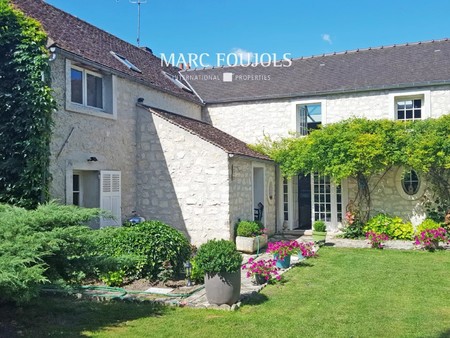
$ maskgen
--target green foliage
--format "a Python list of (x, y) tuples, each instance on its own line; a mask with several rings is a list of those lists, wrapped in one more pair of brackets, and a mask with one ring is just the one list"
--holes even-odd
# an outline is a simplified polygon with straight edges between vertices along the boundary
[(351, 224), (347, 225), (343, 230), (343, 234), (342, 236), (343, 238), (354, 239), (364, 238), (365, 237), (364, 226), (360, 221), (356, 221)]
[(32, 19), (26, 17), (20, 12), (13, 9), (6, 0), (0, 0), (0, 56), (2, 63), (0, 70), (0, 106), (2, 110), (0, 117), (0, 202), (32, 208), (47, 198), (50, 175), (48, 170), (50, 151), (49, 147), (52, 123), (52, 112), (56, 105), (51, 95), (48, 56), (46, 46), (47, 38), (39, 23)]
[(262, 234), (263, 225), (259, 222), (253, 221), (247, 221), (243, 220), (245, 221), (240, 221), (237, 226), (237, 236), (250, 237), (252, 237), (257, 236)]
[(319, 232), (326, 232), (326, 225), (324, 221), (322, 220), (317, 220), (313, 223), (313, 227), (314, 231)]
[(73, 214), (69, 226), (62, 224), (55, 225), (55, 219), (60, 215), (64, 221), (64, 213), (71, 212), (71, 209), (51, 203), (50, 207), (44, 204), (35, 210), (31, 210), (0, 204), (0, 298), (5, 300), (26, 301), (37, 295), (40, 286), (46, 282), (71, 282), (93, 275), (103, 259), (89, 255), (93, 242), (89, 235), (92, 231), (80, 225), (86, 220), (86, 214), (95, 215), (99, 212), (92, 210), (76, 211), (74, 215), (84, 215), (77, 220)]
[(427, 218), (417, 227), (416, 232), (417, 235), (426, 230), (431, 229), (437, 229), (441, 227), (441, 224), (431, 219)]
[(242, 262), (242, 255), (237, 251), (234, 243), (227, 240), (209, 240), (208, 242), (201, 245), (197, 252), (196, 261), (199, 268), (209, 274), (215, 274), (223, 272), (235, 272), (240, 270)]
[(192, 265), (191, 272), (191, 280), (197, 284), (201, 284), (205, 282), (204, 281), (205, 271), (200, 268), (195, 257), (191, 259), (191, 267)]
[(357, 182), (358, 189), (355, 198), (359, 213), (358, 217), (362, 222), (366, 222), (370, 213), (371, 201), (371, 193), (378, 182), (370, 182), (373, 176), (387, 171), (393, 166), (403, 166), (414, 169), (425, 176), (426, 181), (430, 182), (435, 193), (427, 208), (430, 217), (435, 219), (442, 218), (444, 209), (450, 205), (450, 114), (436, 119), (428, 119), (411, 122), (407, 122), (384, 120), (370, 120), (359, 118), (354, 118), (337, 123), (325, 125), (322, 129), (315, 130), (307, 137), (291, 137), (278, 140), (273, 140), (268, 136), (259, 144), (252, 147), (266, 154), (279, 164), (284, 176), (291, 176), (302, 174), (317, 173), (330, 176), (336, 183), (345, 178), (354, 178)]
[(152, 279), (156, 279), (163, 266), (164, 262), (169, 261), (175, 274), (184, 270), (183, 263), (189, 259), (191, 251), (190, 244), (183, 234), (170, 226), (158, 221), (146, 221), (135, 225), (131, 227), (107, 228), (99, 230), (97, 240), (98, 250), (97, 254), (101, 256), (122, 257), (128, 255), (134, 256), (136, 260), (134, 264), (120, 267), (125, 271), (127, 277), (131, 278), (146, 277)]
[(385, 214), (378, 214), (367, 222), (363, 229), (364, 234), (370, 231), (376, 232), (374, 233), (379, 234), (384, 234), (388, 235), (390, 239), (411, 240), (413, 233), (413, 228), (411, 223), (404, 223), (401, 218), (397, 217), (391, 217)]
[(113, 287), (119, 286), (123, 285), (123, 284), (125, 280), (126, 274), (124, 270), (119, 270), (115, 271), (111, 271), (101, 276), (100, 279), (107, 285)]

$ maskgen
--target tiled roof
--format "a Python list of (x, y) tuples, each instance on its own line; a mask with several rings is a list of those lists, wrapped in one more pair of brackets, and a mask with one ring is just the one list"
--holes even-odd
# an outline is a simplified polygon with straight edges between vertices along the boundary
[[(407, 88), (437, 84), (450, 83), (450, 40), (442, 40), (350, 51), (297, 59), (293, 59), (291, 67), (265, 67), (261, 65), (244, 67), (224, 67), (188, 70), (181, 73), (206, 103), (254, 100), (272, 98), (303, 97), (323, 94), (386, 89), (391, 88)], [(223, 82), (223, 76), (226, 72), (233, 73), (233, 82)]]
[(247, 144), (240, 140), (220, 130), (205, 122), (193, 119), (180, 115), (166, 111), (142, 104), (138, 104), (138, 106), (147, 109), (152, 113), (173, 124), (183, 129), (220, 148), (229, 154), (237, 155), (270, 161), (270, 158), (249, 148)]
[[(51, 40), (55, 43), (58, 48), (87, 60), (115, 71), (123, 75), (142, 82), (151, 87), (200, 104), (199, 99), (192, 93), (186, 91), (177, 86), (162, 73), (163, 70), (177, 76), (179, 69), (175, 67), (162, 67), (160, 59), (149, 52), (120, 39), (88, 23), (52, 6), (41, 0), (11, 0), (14, 6), (29, 16), (40, 22)], [(121, 54), (134, 64), (142, 73), (135, 72), (123, 64), (112, 55), (111, 51)]]

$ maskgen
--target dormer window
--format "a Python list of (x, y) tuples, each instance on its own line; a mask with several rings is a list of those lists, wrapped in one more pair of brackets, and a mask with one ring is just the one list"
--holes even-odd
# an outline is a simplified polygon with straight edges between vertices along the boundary
[(192, 93), (192, 90), (181, 82), (177, 77), (171, 74), (164, 71), (163, 70), (163, 74), (177, 86), (182, 89), (188, 92)]
[(132, 70), (139, 73), (142, 73), (142, 71), (132, 63), (125, 57), (118, 53), (111, 51), (109, 52), (118, 60), (127, 67)]

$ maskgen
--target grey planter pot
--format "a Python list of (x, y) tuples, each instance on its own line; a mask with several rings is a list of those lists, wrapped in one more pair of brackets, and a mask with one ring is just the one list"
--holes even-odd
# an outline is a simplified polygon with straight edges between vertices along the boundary
[(241, 281), (241, 270), (231, 273), (226, 272), (213, 275), (206, 273), (205, 276), (205, 283), (206, 295), (207, 299), (210, 304), (215, 304), (220, 305), (225, 304), (232, 305), (238, 301), (240, 297)]

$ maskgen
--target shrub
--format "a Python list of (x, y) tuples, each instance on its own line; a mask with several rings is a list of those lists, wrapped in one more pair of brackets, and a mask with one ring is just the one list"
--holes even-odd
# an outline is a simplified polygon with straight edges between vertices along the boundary
[(203, 269), (200, 268), (195, 257), (191, 259), (191, 277), (190, 275), (191, 280), (197, 284), (200, 284), (204, 282), (204, 277), (205, 273)]
[(316, 220), (313, 225), (314, 231), (319, 232), (326, 232), (326, 226), (325, 222), (321, 220)]
[(419, 234), (425, 230), (430, 229), (436, 229), (440, 227), (441, 227), (441, 225), (432, 219), (427, 218), (418, 226), (416, 230), (416, 234)]
[(163, 267), (164, 262), (169, 261), (175, 273), (180, 273), (184, 268), (183, 263), (189, 259), (191, 251), (190, 245), (186, 237), (179, 231), (159, 221), (146, 221), (138, 224), (131, 227), (107, 228), (99, 230), (97, 242), (99, 255), (106, 256), (121, 257), (129, 255), (134, 256), (136, 260), (132, 266), (123, 266), (127, 277), (134, 278), (145, 277), (151, 279), (156, 279)]
[[(88, 215), (96, 215), (99, 211), (73, 207), (61, 206), (54, 203), (39, 206), (35, 211), (7, 205), (0, 205), (0, 272), (0, 297), (5, 300), (26, 301), (37, 295), (40, 285), (46, 282), (70, 282), (79, 281), (89, 276), (94, 276), (96, 271), (100, 269), (101, 263), (107, 263), (112, 258), (104, 257), (97, 257), (92, 254), (94, 243), (91, 236), (95, 232), (85, 227), (79, 226), (65, 226), (63, 214), (69, 214), (73, 210), (70, 224), (81, 224), (88, 219)], [(61, 216), (62, 221), (56, 225), (57, 215)]]
[(252, 237), (260, 235), (263, 233), (263, 227), (261, 223), (254, 221), (240, 221), (237, 226), (237, 235), (239, 236), (248, 237)]
[(413, 233), (413, 228), (411, 223), (404, 223), (401, 218), (397, 217), (391, 217), (385, 214), (378, 214), (378, 215), (369, 220), (365, 226), (364, 225), (363, 232), (366, 233), (372, 231), (378, 234), (385, 234), (391, 239), (398, 239), (411, 240)]
[(426, 229), (420, 232), (415, 238), (414, 244), (423, 248), (429, 251), (433, 251), (438, 248), (439, 242), (450, 243), (450, 240), (447, 233), (446, 229), (441, 227), (434, 229)]
[(343, 235), (341, 235), (345, 238), (353, 239), (357, 239), (365, 236), (365, 234), (363, 230), (364, 226), (360, 221), (356, 221), (351, 224), (348, 224), (343, 230)]
[(201, 245), (198, 250), (196, 260), (198, 267), (208, 274), (215, 274), (225, 272), (235, 272), (240, 270), (242, 259), (242, 255), (237, 251), (234, 243), (227, 240), (209, 240), (208, 242)]

